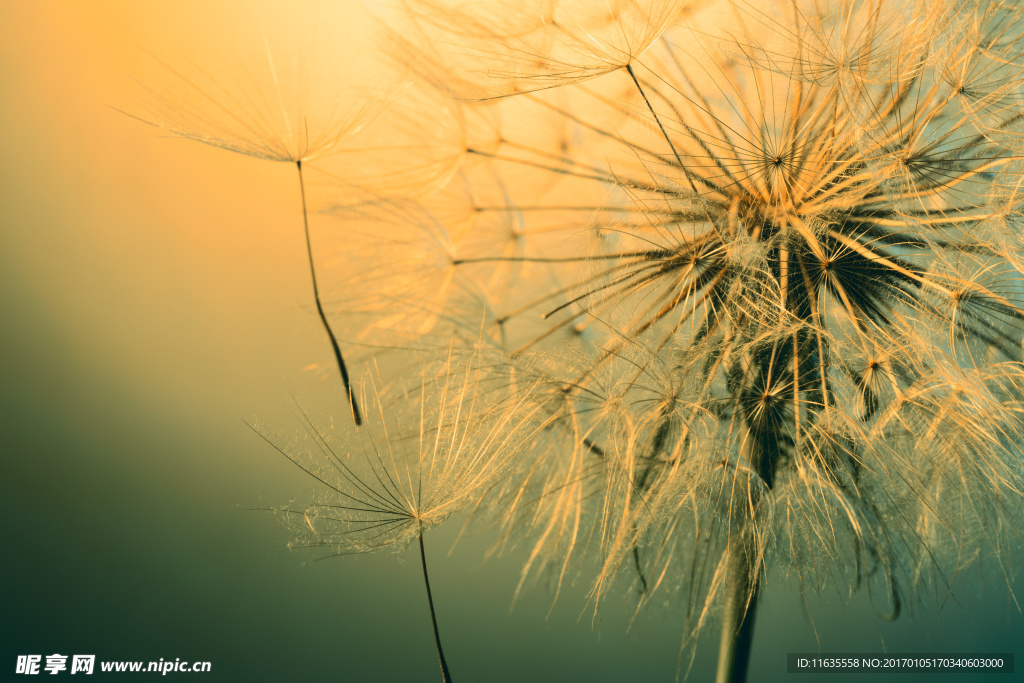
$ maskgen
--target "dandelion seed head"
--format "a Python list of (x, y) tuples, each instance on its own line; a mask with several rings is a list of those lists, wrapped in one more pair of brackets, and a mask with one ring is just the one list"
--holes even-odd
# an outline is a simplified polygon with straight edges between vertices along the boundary
[[(502, 358), (496, 375), (520, 402), (486, 433), (514, 439), (516, 458), (503, 461), (505, 477), (464, 497), (502, 532), (498, 550), (517, 544), (529, 550), (523, 579), (548, 572), (558, 590), (592, 556), (600, 562), (592, 595), (595, 606), (619, 580), (630, 585), (641, 604), (668, 598), (686, 606), (688, 643), (729, 601), (752, 602), (770, 566), (797, 580), (804, 592), (865, 587), (894, 612), (929, 588), (947, 587), (972, 559), (1001, 552), (1020, 515), (1024, 314), (1020, 228), (1022, 175), (1019, 59), (1024, 42), (1013, 6), (993, 1), (932, 6), (910, 1), (727, 3), (682, 17), (673, 3), (538, 4), (498, 25), (507, 3), (454, 7), (410, 1), (411, 33), (390, 43), (408, 62), (424, 38), (422, 58), (414, 70), (434, 88), (474, 102), (458, 102), (462, 146), (453, 167), (410, 195), (381, 186), (338, 210), (360, 261), (341, 298), (368, 345), (486, 349)], [(325, 536), (324, 523), (304, 509), (299, 525)]]

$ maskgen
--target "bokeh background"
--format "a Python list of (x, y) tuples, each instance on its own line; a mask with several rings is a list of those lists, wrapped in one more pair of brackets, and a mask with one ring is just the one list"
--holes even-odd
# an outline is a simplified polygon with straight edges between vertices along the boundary
[[(273, 515), (253, 508), (284, 504), (311, 489), (310, 480), (260, 439), (245, 423), (256, 419), (284, 432), (300, 429), (287, 401), (292, 393), (322, 412), (331, 412), (332, 358), (311, 301), (294, 167), (255, 160), (166, 135), (123, 114), (145, 108), (133, 79), (150, 77), (154, 55), (172, 61), (188, 58), (199, 45), (230, 53), (231, 36), (249, 25), (252, 13), (303, 13), (306, 5), (209, 2), (72, 2), (0, 0), (0, 430), (2, 434), (0, 604), (0, 679), (13, 678), (17, 654), (95, 654), (99, 660), (210, 660), (210, 681), (429, 681), (439, 679), (418, 557), (392, 553), (321, 560), (283, 550), (290, 536)], [(596, 617), (587, 604), (587, 585), (579, 582), (552, 604), (553, 592), (541, 582), (510, 607), (523, 558), (514, 553), (482, 561), (491, 539), (473, 535), (454, 546), (457, 521), (427, 535), (432, 580), (447, 657), (457, 681), (666, 681), (679, 672), (681, 612), (671, 605), (633, 617), (628, 594), (606, 602)], [(770, 575), (756, 630), (751, 681), (812, 680), (824, 677), (785, 674), (787, 651), (1010, 652), (1024, 643), (1024, 621), (1000, 568), (954, 577), (952, 592), (934, 595), (891, 624), (876, 618), (866, 595), (829, 594), (804, 600), (785, 577)], [(689, 680), (713, 677), (718, 632), (705, 636)], [(342, 237), (314, 223), (315, 239), (328, 246)], [(353, 10), (353, 36), (365, 16)], [(967, 680), (966, 676), (927, 676), (928, 680)], [(94, 675), (130, 681), (130, 674)]]

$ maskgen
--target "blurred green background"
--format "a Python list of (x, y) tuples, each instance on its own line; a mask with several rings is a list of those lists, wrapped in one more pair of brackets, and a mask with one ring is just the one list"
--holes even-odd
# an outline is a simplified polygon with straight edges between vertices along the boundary
[[(0, 106), (2, 159), (0, 285), (0, 428), (2, 432), (2, 680), (12, 679), (17, 654), (95, 654), (99, 660), (211, 660), (210, 681), (431, 681), (439, 678), (418, 559), (388, 553), (307, 563), (310, 557), (283, 550), (290, 535), (273, 516), (250, 508), (283, 504), (309, 490), (312, 482), (253, 433), (243, 420), (259, 419), (274, 429), (298, 429), (286, 397), (331, 396), (332, 361), (310, 297), (293, 170), (170, 138), (111, 109), (132, 107), (131, 82), (147, 50), (162, 55), (229, 27), (242, 6), (210, 3), (0, 2)], [(513, 554), (482, 563), (490, 539), (474, 536), (454, 547), (457, 522), (427, 535), (433, 586), (446, 653), (456, 681), (674, 681), (679, 666), (680, 610), (648, 610), (632, 626), (629, 596), (606, 601), (597, 620), (587, 608), (587, 584), (574, 585), (551, 610), (552, 590), (540, 584), (509, 611), (523, 557)], [(787, 651), (916, 652), (1012, 651), (1024, 641), (1024, 621), (999, 570), (956, 579), (954, 597), (939, 595), (890, 625), (875, 618), (865, 595), (812, 597), (807, 607), (783, 577), (771, 576), (757, 624), (751, 681), (819, 680), (825, 677), (785, 674)], [(711, 679), (718, 647), (716, 628), (703, 641), (689, 680)], [(338, 408), (316, 397), (314, 411)], [(968, 676), (925, 676), (929, 680), (967, 680)], [(94, 674), (129, 681), (130, 674)]]

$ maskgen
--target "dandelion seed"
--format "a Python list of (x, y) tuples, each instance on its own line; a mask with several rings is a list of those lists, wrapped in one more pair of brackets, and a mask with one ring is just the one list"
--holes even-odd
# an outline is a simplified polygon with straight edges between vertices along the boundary
[(276, 509), (286, 520), (303, 519), (296, 529), (300, 536), (290, 547), (320, 552), (321, 558), (403, 547), (417, 540), (443, 681), (452, 679), (443, 653), (427, 569), (424, 533), (462, 509), (476, 505), (479, 497), (504, 476), (512, 460), (529, 440), (533, 409), (508, 389), (490, 389), (479, 357), (460, 362), (451, 355), (442, 367), (423, 371), (420, 385), (407, 392), (388, 393), (375, 385), (361, 403), (369, 408), (365, 428), (354, 434), (361, 446), (342, 445), (330, 431), (317, 425), (303, 409), (300, 414), (310, 448), (283, 448), (261, 430), (257, 433), (324, 487), (320, 496), (304, 506)]
[(631, 0), (596, 3), (580, 0), (515, 2), (493, 1), (458, 6), (426, 0), (404, 0), (404, 9), (414, 22), (405, 32), (419, 39), (394, 36), (392, 49), (404, 55), (426, 77), (461, 99), (487, 99), (546, 89), (593, 79), (627, 66), (644, 53), (686, 6), (684, 0)]
[[(379, 114), (392, 90), (386, 85), (374, 94), (367, 87), (371, 70), (381, 83), (398, 82), (395, 74), (383, 74), (379, 66), (374, 67), (346, 33), (344, 16), (319, 16), (307, 25), (308, 17), (294, 12), (286, 18), (275, 17), (273, 34), (264, 22), (255, 33), (259, 37), (230, 60), (210, 60), (205, 64), (175, 67), (156, 59), (163, 71), (160, 86), (145, 86), (145, 112), (129, 115), (173, 135), (262, 160), (294, 164), (298, 173), (305, 239), (315, 304), (320, 322), (328, 336), (355, 424), (362, 420), (343, 354), (322, 303), (309, 225), (304, 164), (337, 152)], [(298, 44), (284, 47), (276, 44), (289, 28), (300, 38)], [(349, 82), (338, 83), (333, 79), (347, 72)], [(349, 71), (338, 72), (338, 63), (348, 63)]]

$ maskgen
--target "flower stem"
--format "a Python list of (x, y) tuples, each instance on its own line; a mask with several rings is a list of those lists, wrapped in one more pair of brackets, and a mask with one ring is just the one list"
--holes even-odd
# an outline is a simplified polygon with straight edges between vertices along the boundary
[(309, 228), (308, 217), (301, 160), (297, 160), (296, 165), (298, 170), (307, 250), (312, 281), (315, 303), (321, 321), (330, 339), (346, 394), (349, 401), (355, 425), (362, 425), (362, 420), (357, 401), (352, 389), (346, 365), (339, 346), (322, 307), (318, 288)]
[(727, 592), (721, 639), (716, 683), (745, 683), (753, 640), (753, 632), (758, 601), (760, 593), (760, 580), (750, 577), (751, 568), (746, 550), (742, 548), (734, 549), (734, 558), (731, 558), (726, 587)]
[(444, 683), (452, 683), (451, 677), (443, 652), (440, 639), (428, 576), (425, 554), (423, 536), (421, 527), (419, 535), (419, 543), (423, 572), (429, 605), (440, 666)]

